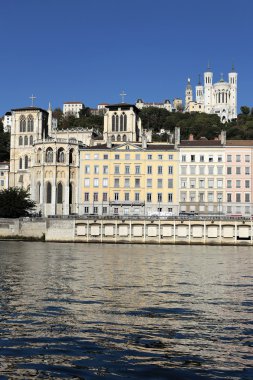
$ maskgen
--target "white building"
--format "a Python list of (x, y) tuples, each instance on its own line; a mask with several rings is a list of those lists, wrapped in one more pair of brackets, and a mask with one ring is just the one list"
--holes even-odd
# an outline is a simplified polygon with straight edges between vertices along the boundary
[(79, 111), (84, 108), (84, 104), (81, 102), (65, 102), (63, 105), (63, 112), (64, 116), (71, 115), (76, 116), (74, 117), (79, 118)]
[(169, 100), (167, 98), (163, 103), (159, 102), (151, 102), (147, 103), (142, 100), (143, 99), (138, 99), (135, 105), (139, 109), (141, 109), (149, 107), (154, 107), (166, 109), (167, 111), (172, 112), (172, 106)]
[(12, 123), (12, 116), (11, 112), (6, 112), (3, 119), (3, 126), (4, 132), (10, 132)]
[(199, 82), (196, 88), (196, 98), (194, 102), (193, 97), (193, 93), (189, 78), (186, 88), (185, 97), (185, 112), (204, 112), (208, 114), (217, 114), (224, 123), (237, 117), (237, 74), (232, 66), (232, 70), (228, 74), (228, 79), (227, 83), (223, 78), (222, 74), (219, 82), (213, 83), (213, 73), (209, 66), (207, 70), (204, 74), (204, 86)]

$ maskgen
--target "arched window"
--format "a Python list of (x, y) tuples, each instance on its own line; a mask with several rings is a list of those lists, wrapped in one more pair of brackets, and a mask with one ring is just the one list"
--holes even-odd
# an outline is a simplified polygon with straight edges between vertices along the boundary
[(119, 117), (120, 116), (116, 115), (116, 122), (115, 131), (119, 131)]
[(121, 114), (120, 117), (120, 131), (123, 131), (124, 129), (124, 121), (123, 114)]
[(22, 158), (19, 158), (19, 169), (22, 169)]
[(37, 152), (37, 163), (41, 163), (42, 153), (42, 151), (40, 147)]
[(24, 168), (27, 169), (28, 167), (28, 156), (26, 155), (24, 159)]
[(39, 181), (37, 184), (37, 193), (36, 191), (37, 195), (36, 193), (37, 203), (42, 203), (40, 202), (41, 198), (41, 184)]
[(119, 134), (117, 137), (117, 141), (121, 141), (121, 138)]
[(21, 136), (19, 136), (19, 146), (22, 146), (23, 144), (23, 137)]
[(127, 131), (127, 116), (124, 112), (123, 114), (124, 120), (124, 129), (122, 130)]
[(114, 115), (112, 117), (112, 131), (115, 131), (116, 121), (116, 113), (114, 113)]
[(28, 145), (28, 137), (26, 135), (24, 138), (24, 145)]
[(52, 163), (53, 161), (53, 152), (52, 148), (47, 148), (46, 153), (46, 162), (48, 163)]
[(50, 204), (51, 203), (52, 195), (52, 187), (50, 182), (49, 181), (46, 185), (46, 203)]
[(33, 136), (30, 136), (29, 141), (30, 145), (33, 145)]
[(33, 132), (34, 124), (34, 120), (32, 115), (29, 115), (27, 119), (27, 131), (29, 132)]
[(112, 134), (111, 141), (115, 141), (115, 136), (113, 135)]
[(70, 149), (69, 154), (69, 164), (73, 164), (74, 162), (74, 149)]
[(20, 118), (20, 132), (25, 132), (26, 130), (26, 120), (24, 115), (21, 115)]
[(57, 152), (57, 162), (59, 162), (63, 163), (65, 160), (64, 150), (63, 148), (59, 148)]
[(58, 183), (57, 190), (57, 202), (58, 204), (62, 204), (63, 202), (63, 188), (62, 183)]
[(126, 142), (127, 140), (127, 136), (125, 135), (123, 135), (123, 141)]
[(70, 205), (73, 204), (73, 187), (71, 183), (70, 182), (69, 189), (69, 203)]

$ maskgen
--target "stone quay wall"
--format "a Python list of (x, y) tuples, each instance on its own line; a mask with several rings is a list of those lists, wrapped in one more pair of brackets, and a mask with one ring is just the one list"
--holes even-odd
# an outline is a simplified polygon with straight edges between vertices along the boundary
[(31, 218), (9, 219), (0, 219), (0, 239), (38, 239), (54, 242), (77, 242), (88, 243), (92, 242), (111, 243), (131, 243), (164, 244), (196, 244), (241, 245), (253, 245), (253, 221), (249, 220), (195, 220), (187, 220), (178, 218), (174, 220), (128, 219), (121, 218), (117, 219), (96, 219), (95, 217), (91, 219), (71, 218), (66, 219), (60, 218)]

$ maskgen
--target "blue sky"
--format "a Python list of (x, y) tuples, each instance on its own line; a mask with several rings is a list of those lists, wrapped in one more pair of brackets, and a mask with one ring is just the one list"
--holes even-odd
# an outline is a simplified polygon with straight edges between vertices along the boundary
[(125, 102), (135, 102), (138, 97), (147, 102), (184, 97), (185, 85), (189, 76), (195, 86), (198, 80), (198, 74), (203, 74), (209, 60), (216, 80), (220, 80), (220, 73), (224, 73), (225, 80), (233, 62), (238, 73), (238, 108), (242, 105), (253, 106), (253, 51), (252, 46), (253, 24), (252, 20), (253, 4), (250, 0), (211, 0), (172, 1), (166, 0), (88, 0), (2, 0), (0, 10), (0, 46), (1, 50), (0, 77), (0, 116), (12, 108), (30, 105), (29, 95), (36, 95), (36, 105), (45, 109), (51, 100), (53, 108), (61, 107), (64, 101), (82, 101), (88, 106), (93, 107), (102, 102), (114, 103), (120, 101), (120, 91), (125, 90), (127, 94)]

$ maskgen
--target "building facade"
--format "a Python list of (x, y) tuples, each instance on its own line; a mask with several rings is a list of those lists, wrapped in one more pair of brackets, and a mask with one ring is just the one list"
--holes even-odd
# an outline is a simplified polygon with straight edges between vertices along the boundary
[(0, 162), (0, 191), (3, 190), (8, 189), (9, 187), (9, 163), (7, 162)]
[(84, 106), (82, 102), (65, 102), (63, 105), (63, 114), (64, 116), (71, 115), (76, 116), (74, 117), (79, 118), (79, 114), (80, 110), (84, 108)]

